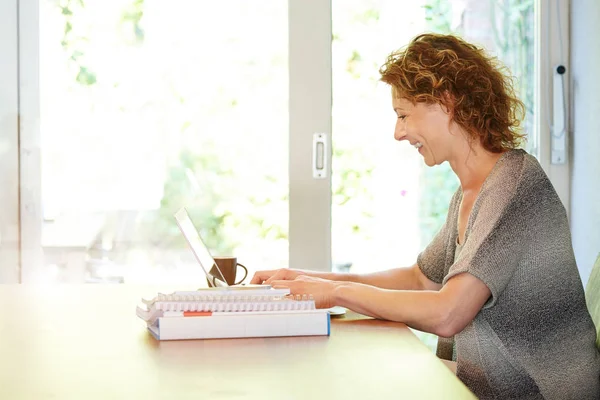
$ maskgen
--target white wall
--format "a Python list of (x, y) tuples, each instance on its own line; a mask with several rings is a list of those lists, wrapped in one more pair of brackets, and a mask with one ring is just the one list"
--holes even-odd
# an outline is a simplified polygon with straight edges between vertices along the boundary
[(573, 99), (573, 143), (571, 201), (571, 221), (574, 250), (584, 285), (587, 281), (594, 261), (600, 250), (600, 72), (600, 46), (597, 41), (600, 36), (600, 2), (596, 0), (571, 0), (571, 55)]

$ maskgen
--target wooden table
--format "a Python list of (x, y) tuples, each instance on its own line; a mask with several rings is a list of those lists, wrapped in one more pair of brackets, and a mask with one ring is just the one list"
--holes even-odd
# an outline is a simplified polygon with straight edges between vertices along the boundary
[(135, 307), (142, 296), (151, 297), (158, 292), (158, 288), (123, 285), (69, 285), (47, 286), (0, 285), (0, 399), (290, 399), (295, 400), (330, 399), (463, 399), (474, 398), (465, 386), (402, 324), (369, 319), (350, 313), (344, 317), (333, 319), (330, 337), (301, 337), (157, 342), (147, 333), (144, 323), (135, 316)]

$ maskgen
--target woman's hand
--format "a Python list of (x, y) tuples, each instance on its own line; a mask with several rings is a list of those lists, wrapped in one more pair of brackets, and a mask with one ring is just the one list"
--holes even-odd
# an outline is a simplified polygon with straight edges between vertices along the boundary
[(270, 283), (273, 288), (289, 288), (292, 295), (300, 294), (301, 295), (305, 294), (313, 296), (317, 308), (329, 308), (335, 306), (334, 301), (334, 289), (336, 288), (337, 282), (305, 275), (299, 275), (293, 280), (271, 280)]
[(298, 276), (306, 274), (306, 272), (301, 270), (292, 269), (286, 268), (280, 268), (282, 269), (271, 270), (257, 271), (251, 280), (250, 284), (270, 284), (274, 280), (295, 280)]

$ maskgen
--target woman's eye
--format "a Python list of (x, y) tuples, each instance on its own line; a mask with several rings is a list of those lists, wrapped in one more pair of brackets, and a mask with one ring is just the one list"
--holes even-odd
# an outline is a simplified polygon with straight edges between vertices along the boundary
[(398, 119), (403, 120), (407, 117), (404, 115), (398, 115)]

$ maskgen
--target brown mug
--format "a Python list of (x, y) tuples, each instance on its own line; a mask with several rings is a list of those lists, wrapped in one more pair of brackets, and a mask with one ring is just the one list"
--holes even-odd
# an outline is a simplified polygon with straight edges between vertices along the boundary
[[(248, 273), (247, 268), (243, 265), (237, 262), (237, 258), (232, 256), (225, 256), (221, 257), (213, 257), (215, 263), (218, 267), (228, 285), (236, 285), (241, 283), (247, 277)], [(220, 279), (220, 275), (218, 270), (217, 270), (214, 265), (208, 273), (213, 276), (211, 280), (207, 279), (209, 286), (217, 286), (215, 280)], [(238, 266), (244, 270), (244, 276), (236, 282), (236, 275)]]

